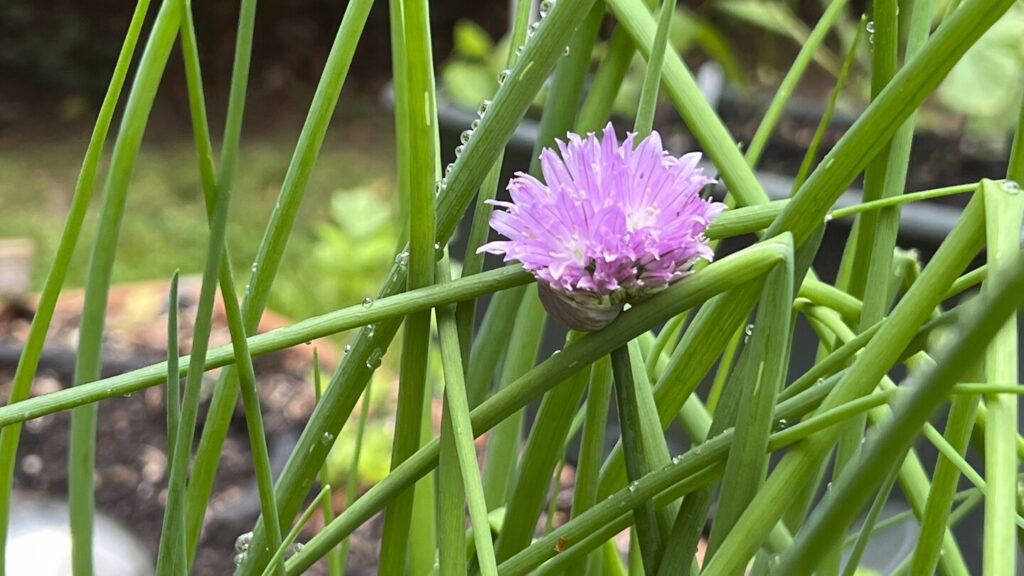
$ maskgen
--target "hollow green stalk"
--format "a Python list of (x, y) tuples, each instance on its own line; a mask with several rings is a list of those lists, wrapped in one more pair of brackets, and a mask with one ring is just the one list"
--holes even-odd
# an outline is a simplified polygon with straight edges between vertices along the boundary
[[(985, 433), (985, 468), (988, 487), (985, 506), (983, 565), (986, 574), (1010, 576), (1016, 572), (1015, 519), (1018, 484), (1018, 463), (1014, 442), (1017, 431), (1017, 396), (1008, 394), (987, 394), (984, 399), (988, 410), (988, 423)], [(990, 272), (982, 291), (991, 299), (1012, 279), (1013, 265), (1020, 251), (1020, 233), (1024, 208), (1024, 198), (1018, 185), (998, 184), (983, 180), (981, 187), (985, 202), (987, 253)], [(1011, 314), (1006, 322), (1000, 325), (985, 354), (985, 375), (990, 384), (1018, 382), (1017, 333), (1016, 314)]]
[[(76, 358), (74, 381), (76, 385), (100, 379), (103, 336), (107, 303), (117, 244), (128, 188), (149, 113), (179, 25), (181, 10), (180, 0), (166, 0), (162, 6), (139, 64), (111, 159), (97, 231), (88, 267), (85, 298), (79, 330), (79, 344)], [(71, 560), (73, 573), (77, 576), (87, 576), (93, 574), (93, 557), (94, 489), (93, 484), (97, 406), (78, 408), (72, 415), (68, 463), (69, 483), (68, 490), (72, 545)]]
[(837, 20), (844, 12), (847, 0), (832, 0), (808, 36), (780, 84), (774, 95), (747, 148), (745, 159), (750, 166), (756, 166), (793, 93), (821, 44)]
[(167, 374), (165, 390), (165, 404), (167, 424), (167, 439), (166, 452), (168, 460), (173, 460), (173, 441), (176, 436), (180, 420), (181, 399), (180, 388), (180, 380), (178, 364), (179, 358), (178, 327), (178, 287), (179, 273), (177, 269), (172, 276), (170, 285), (168, 301), (167, 344)]
[[(784, 249), (782, 243), (763, 241), (757, 245), (717, 261), (703, 270), (620, 315), (606, 330), (588, 335), (547, 360), (501, 391), (473, 411), (474, 434), (481, 434), (509, 416), (580, 368), (667, 319), (719, 293), (749, 282), (778, 262)], [(373, 488), (309, 543), (287, 568), (291, 574), (300, 571), (321, 555), (334, 542), (344, 537), (373, 514), (399, 490), (427, 472), (436, 462), (438, 444), (433, 441)]]
[[(208, 215), (211, 221), (211, 231), (217, 224), (217, 201), (229, 203), (233, 187), (237, 154), (240, 143), (251, 52), (252, 32), (255, 16), (255, 0), (242, 2), (225, 129), (220, 172), (214, 175), (213, 157), (199, 57), (190, 3), (186, 3), (181, 32), (183, 54), (195, 144)], [(273, 488), (273, 481), (255, 376), (241, 313), (234, 290), (234, 283), (227, 247), (222, 238), (219, 274), (225, 311), (242, 397), (262, 513), (276, 512), (276, 504)], [(279, 523), (268, 525), (271, 547), (276, 548), (282, 539)], [(184, 566), (191, 563), (186, 546), (175, 546), (175, 554), (185, 555)], [(186, 543), (187, 521), (179, 543)]]
[[(483, 180), (477, 196), (463, 260), (462, 275), (467, 276), (482, 272), (485, 255), (477, 253), (477, 248), (485, 242), (490, 231), (489, 220), (492, 209), (487, 200), (493, 199), (496, 195), (500, 180), (503, 158), (499, 156)], [(466, 372), (468, 377), (471, 348), (476, 309), (476, 301), (466, 301), (457, 305), (457, 313), (463, 362), (467, 364)], [(527, 0), (516, 0), (509, 40), (509, 46), (520, 46), (525, 42), (533, 3)], [(506, 61), (507, 67), (511, 68), (518, 58), (516, 51), (509, 49)], [(471, 408), (476, 403), (470, 402)]]
[[(928, 494), (933, 490), (915, 449), (911, 448), (898, 466), (898, 480), (910, 506), (919, 519), (924, 517)], [(943, 530), (941, 544), (942, 552), (941, 557), (943, 573), (951, 574), (968, 574), (966, 565), (951, 531)], [(822, 324), (840, 342), (848, 342), (854, 337), (854, 333), (832, 313), (814, 308), (803, 310), (808, 318), (813, 320), (812, 324)], [(945, 455), (970, 478), (980, 480), (980, 476), (960, 457), (957, 450), (948, 444), (929, 422), (923, 425), (923, 435), (939, 448), (940, 453)], [(877, 427), (892, 419), (892, 412), (886, 406), (871, 409), (865, 416)], [(887, 376), (882, 376), (878, 388), (883, 391), (893, 392), (899, 389)]]
[[(174, 458), (169, 465), (168, 493), (157, 561), (158, 573), (179, 574), (187, 573), (189, 563), (186, 548), (180, 545), (185, 540), (185, 487), (199, 407), (203, 371), (212, 325), (212, 315), (223, 251), (230, 194), (230, 189), (218, 187), (213, 214), (211, 219), (206, 261), (195, 321), (191, 356), (199, 360), (189, 366), (182, 405), (181, 420), (175, 440)], [(186, 64), (192, 68), (188, 75), (193, 81), (193, 92), (201, 83), (198, 68), (194, 66), (198, 62), (191, 20), (190, 4), (185, 0), (182, 7), (182, 41)], [(279, 529), (273, 542), (280, 542)], [(244, 338), (237, 345), (245, 346)], [(269, 468), (264, 472), (269, 475)]]
[[(841, 384), (831, 393), (824, 406), (829, 408), (871, 391), (913, 337), (919, 326), (925, 322), (942, 295), (980, 249), (983, 239), (981, 205), (976, 196), (922, 275), (921, 280), (914, 285), (846, 373)], [(823, 432), (792, 448), (774, 470), (769, 479), (706, 568), (709, 575), (732, 574), (746, 563), (792, 502), (792, 486), (808, 482), (837, 439), (833, 432)]]
[[(536, 360), (547, 316), (538, 298), (535, 285), (529, 285), (527, 289), (516, 320), (508, 340), (509, 350), (501, 371), (499, 394), (533, 368)], [(523, 413), (516, 411), (512, 417), (500, 423), (489, 436), (485, 458), (483, 481), (484, 491), (489, 511), (502, 507), (505, 503), (514, 474), (522, 432)]]
[[(323, 491), (326, 487), (326, 496), (322, 499), (321, 508), (325, 525), (331, 522), (335, 516), (332, 496), (333, 492), (330, 488), (329, 471), (326, 461), (320, 468), (319, 479)], [(344, 576), (347, 539), (343, 545), (332, 549), (327, 555), (328, 571), (328, 576)], [(359, 454), (362, 448), (363, 429), (359, 429), (355, 440), (353, 454), (353, 462), (349, 469), (346, 490), (348, 490), (348, 484), (352, 484), (354, 489), (354, 480), (358, 478), (358, 466)], [(321, 385), (321, 373), (318, 349), (313, 347), (313, 380), (315, 401), (319, 402), (322, 394)], [(359, 420), (365, 428), (365, 414), (361, 414)], [(352, 497), (346, 495), (346, 501), (351, 501)]]
[(502, 337), (498, 336), (506, 331), (508, 326), (513, 325), (525, 291), (525, 286), (516, 286), (515, 288), (495, 293), (488, 306), (479, 330), (471, 348), (472, 361), (469, 366), (467, 377), (467, 391), (470, 407), (474, 408), (481, 403), (491, 390), (499, 366), (508, 352)]
[[(258, 251), (241, 309), (244, 326), (247, 332), (254, 333), (266, 304), (271, 286), (278, 269), (309, 177), (317, 158), (355, 49), (373, 0), (357, 0), (347, 7), (304, 126), (284, 180), (279, 198)], [(194, 554), (225, 438), (239, 392), (233, 369), (222, 373), (211, 402), (188, 488), (186, 511), (189, 556)], [(238, 43), (246, 39), (244, 28), (251, 25), (251, 17), (244, 11), (240, 20)], [(233, 74), (232, 86), (243, 87), (241, 77)], [(290, 515), (281, 515), (291, 518), (298, 510), (297, 504)], [(236, 65), (240, 51), (236, 49)]]
[[(372, 386), (367, 386), (363, 393), (360, 410), (356, 426), (355, 447), (352, 454), (348, 473), (346, 478), (345, 497), (346, 507), (356, 500), (359, 481), (359, 469), (369, 413), (371, 408), (371, 397)], [(344, 576), (350, 548), (350, 538), (344, 538), (337, 548), (332, 549), (337, 551), (337, 555), (340, 559), (338, 574)], [(325, 525), (329, 524), (325, 520)]]
[[(533, 277), (518, 265), (512, 265), (464, 279), (455, 280), (446, 288), (431, 287), (412, 291), (376, 301), (371, 307), (356, 305), (305, 320), (292, 325), (247, 338), (251, 355), (262, 355), (363, 326), (381, 323), (436, 306), (451, 304), (468, 298), (521, 286), (531, 281)], [(0, 427), (105, 399), (132, 393), (165, 382), (167, 366), (165, 361), (143, 368), (76, 387), (29, 399), (15, 405), (0, 407)], [(211, 349), (203, 368), (205, 371), (229, 365), (235, 360), (230, 344)], [(180, 359), (179, 374), (185, 375), (191, 363), (191, 357), (185, 356)]]
[[(490, 168), (553, 67), (577, 22), (578, 14), (590, 10), (593, 0), (560, 0), (548, 13), (544, 24), (527, 44), (521, 58), (499, 90), (449, 176), (448, 194), (438, 197), (436, 242), (443, 244), (449, 239), (486, 173)], [(397, 323), (390, 321), (378, 324), (372, 336), (364, 329), (353, 342), (351, 352), (337, 369), (327, 392), (311, 418), (290, 460), (285, 466), (278, 481), (279, 507), (283, 516), (293, 515), (300, 505), (299, 495), (313, 483), (319, 465), (326, 456), (326, 447), (319, 446), (319, 438), (325, 433), (336, 433), (351, 412), (371, 372), (365, 366), (366, 360), (384, 352), (397, 330)], [(405, 288), (405, 270), (396, 264), (385, 280), (379, 293), (384, 298)], [(259, 542), (262, 531), (256, 530), (255, 541)]]
[[(1024, 260), (1014, 256), (1000, 283), (963, 320), (959, 334), (944, 350), (937, 365), (919, 378), (906, 399), (898, 405), (894, 415), (866, 445), (863, 456), (857, 466), (849, 468), (799, 535), (793, 546), (782, 555), (778, 569), (782, 574), (798, 568), (804, 570), (816, 566), (822, 551), (841, 538), (844, 531), (881, 481), (880, 473), (893, 465), (892, 454), (904, 453), (912, 444), (920, 427), (940, 404), (961, 375), (972, 365), (972, 361), (990, 340), (994, 338), (1020, 303), (1020, 294), (1024, 293)], [(1008, 540), (1012, 550), (1014, 535), (1011, 526)], [(1015, 508), (1015, 500), (1010, 501), (1010, 515)]]
[(805, 181), (817, 156), (818, 151), (832, 118), (840, 95), (846, 84), (849, 73), (859, 51), (861, 38), (867, 22), (867, 15), (862, 15), (847, 52), (820, 120), (799, 168), (794, 180), (791, 195), (796, 193)]
[[(461, 486), (470, 515), (476, 552), (481, 572), (484, 576), (493, 576), (497, 574), (495, 555), (487, 518), (487, 508), (476, 453), (463, 372), (456, 311), (449, 306), (436, 311), (443, 369), (445, 377), (445, 413), (450, 425), (441, 434), (450, 433), (454, 441), (457, 460), (457, 470), (461, 477)], [(438, 283), (443, 285), (450, 280), (450, 272), (444, 260), (437, 270)], [(462, 561), (463, 571), (465, 568), (465, 550), (442, 550), (441, 555), (453, 554)], [(457, 527), (462, 532), (462, 499), (459, 497), (458, 508), (460, 521)], [(449, 487), (441, 484), (440, 489), (442, 495)]]
[(634, 129), (639, 140), (645, 137), (652, 131), (663, 65), (673, 16), (675, 12), (676, 0), (662, 0), (657, 26), (653, 41), (649, 51), (648, 63), (641, 89), (639, 102), (634, 124)]
[[(647, 475), (651, 468), (647, 459), (646, 441), (640, 420), (638, 392), (631, 364), (630, 353), (625, 346), (612, 351), (612, 365), (614, 376), (614, 385), (628, 479), (630, 480), (629, 488), (635, 490), (635, 482)], [(663, 551), (663, 538), (653, 502), (645, 502), (634, 509), (635, 532), (643, 562), (644, 573), (657, 574)]]
[(746, 393), (739, 395), (738, 405), (730, 409), (736, 411), (735, 440), (726, 464), (714, 525), (709, 542), (708, 557), (712, 557), (717, 546), (758, 492), (768, 472), (767, 444), (773, 425), (773, 408), (786, 379), (791, 346), (793, 314), (794, 261), (791, 253), (781, 265), (769, 273), (754, 324), (747, 333), (750, 341), (742, 353), (749, 356), (743, 364), (744, 368), (742, 380), (749, 389)]
[[(675, 103), (681, 116), (707, 155), (719, 170), (720, 176), (740, 205), (766, 204), (769, 198), (751, 169), (745, 161), (736, 144), (708, 102), (703, 98), (695, 81), (678, 55), (673, 51), (666, 53), (662, 71), (662, 81), (668, 94)], [(606, 4), (620, 23), (627, 31), (642, 55), (649, 58), (656, 32), (656, 24), (641, 0), (609, 0)]]
[[(603, 455), (612, 384), (610, 359), (606, 357), (598, 360), (594, 363), (591, 374), (586, 402), (586, 413), (577, 462), (575, 483), (570, 518), (576, 518), (596, 504), (601, 459)], [(600, 559), (597, 555), (590, 555), (586, 562), (575, 564), (566, 571), (569, 576), (582, 576), (599, 563)]]
[[(426, 0), (391, 0), (390, 7), (392, 26), (392, 49), (395, 75), (403, 79), (396, 87), (396, 139), (398, 143), (400, 185), (407, 187), (409, 229), (408, 289), (430, 286), (434, 281), (435, 247), (434, 184), (437, 180), (437, 120), (428, 7)], [(382, 575), (426, 574), (433, 564), (435, 545), (433, 481), (429, 478), (391, 502), (385, 512), (379, 570)], [(414, 313), (406, 319), (403, 340), (400, 376), (391, 464), (393, 469), (418, 450), (423, 442), (425, 404), (431, 403), (432, 396), (426, 377), (427, 361), (430, 347), (431, 315), (429, 311)], [(408, 537), (413, 526), (416, 531), (416, 538)]]
[[(149, 0), (138, 0), (122, 44), (112, 75), (93, 128), (71, 200), (68, 216), (59, 240), (53, 262), (47, 274), (11, 384), (7, 405), (12, 405), (29, 397), (32, 381), (37, 371), (45, 340), (64, 281), (79, 238), (89, 204), (93, 194), (96, 174), (110, 126), (148, 10)], [(11, 492), (18, 444), (20, 439), (21, 424), (0, 428), (0, 543), (7, 542)], [(141, 86), (143, 77), (152, 79), (153, 86), (145, 90), (154, 90), (162, 71), (152, 64), (147, 68), (140, 68), (138, 82)], [(146, 114), (137, 113), (131, 120), (125, 119), (121, 129), (127, 132), (137, 129), (134, 124), (145, 122)], [(6, 547), (0, 544), (0, 576), (6, 571)], [(173, 43), (173, 36), (162, 40)]]
[(292, 547), (299, 535), (302, 529), (319, 507), (329, 504), (331, 495), (331, 486), (327, 484), (322, 487), (320, 491), (307, 508), (303, 512), (275, 550), (274, 554), (262, 574), (262, 576), (273, 576), (282, 566), (285, 555), (290, 547)]
[[(496, 546), (496, 557), (499, 562), (508, 558), (529, 544), (542, 509), (548, 486), (555, 471), (565, 443), (575, 411), (582, 397), (591, 372), (584, 368), (544, 396), (520, 459), (515, 481), (510, 490), (502, 530)], [(566, 346), (579, 339), (580, 333), (571, 332), (566, 341)]]
[[(960, 476), (960, 472), (951, 459), (940, 457), (937, 461), (933, 475), (932, 484), (921, 521), (921, 531), (914, 550), (912, 562), (910, 566), (914, 573), (934, 573), (940, 558), (942, 540), (945, 535), (953, 498)], [(974, 394), (959, 395), (952, 400), (944, 436), (948, 443), (960, 454), (965, 454), (974, 424), (978, 405), (978, 396)]]

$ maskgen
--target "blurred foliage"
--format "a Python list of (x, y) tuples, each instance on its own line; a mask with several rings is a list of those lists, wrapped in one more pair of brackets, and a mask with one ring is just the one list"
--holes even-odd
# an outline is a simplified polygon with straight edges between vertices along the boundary
[[(335, 119), (339, 126), (324, 145), (321, 158), (313, 172), (271, 296), (270, 309), (297, 319), (358, 302), (376, 289), (383, 272), (390, 264), (395, 240), (391, 239), (375, 275), (357, 278), (370, 284), (343, 293), (315, 287), (322, 280), (336, 283), (344, 281), (321, 263), (325, 257), (316, 256), (323, 226), (333, 226), (336, 201), (336, 190), (352, 187), (370, 188), (389, 212), (394, 167), (388, 127), (366, 119), (346, 117)], [(200, 274), (206, 251), (207, 224), (191, 139), (183, 138), (143, 144), (129, 194), (114, 273), (115, 283), (168, 277), (179, 266), (184, 274)], [(52, 261), (80, 165), (83, 145), (80, 139), (65, 137), (40, 141), (0, 139), (0, 206), (13, 206), (17, 210), (0, 210), (0, 237), (30, 237), (36, 246), (32, 282), (38, 290)], [(275, 129), (268, 135), (258, 136), (243, 145), (227, 232), (239, 290), (245, 283), (288, 165), (297, 130)], [(96, 214), (103, 188), (103, 173), (99, 174), (93, 204), (83, 228), (83, 235), (69, 271), (68, 286), (82, 286), (96, 223)], [(353, 100), (347, 114), (354, 114), (359, 105)]]
[[(497, 78), (505, 67), (509, 46), (508, 36), (496, 41), (479, 25), (470, 19), (462, 19), (456, 22), (453, 32), (453, 51), (441, 68), (441, 90), (451, 102), (474, 110), (482, 100), (492, 97), (498, 86)], [(681, 55), (697, 53), (719, 62), (729, 80), (738, 85), (744, 85), (746, 81), (742, 66), (730, 40), (707, 20), (690, 10), (681, 7), (675, 13), (670, 38), (671, 45)], [(634, 115), (644, 77), (644, 59), (636, 55), (620, 89), (614, 109), (617, 114), (627, 117)], [(596, 44), (593, 59), (595, 65), (602, 60), (607, 49), (607, 41), (601, 41)], [(543, 92), (538, 98), (538, 106), (543, 102)]]
[(1015, 123), (1006, 119), (1016, 118), (1019, 112), (1024, 91), (1024, 5), (1017, 3), (971, 48), (951, 71), (939, 89), (939, 98), (944, 105), (965, 118), (968, 133), (977, 136), (998, 136), (1012, 133)]
[[(731, 17), (758, 27), (794, 41), (799, 46), (805, 43), (812, 29), (784, 2), (765, 2), (758, 0), (721, 0), (713, 4), (716, 8)], [(841, 66), (841, 59), (825, 46), (821, 45), (813, 57), (817, 63), (834, 75), (838, 73)]]
[(461, 19), (455, 23), (453, 31), (453, 51), (440, 70), (441, 89), (444, 96), (451, 102), (474, 110), (484, 99), (491, 98), (499, 86), (497, 78), (505, 66), (509, 49), (509, 41), (507, 36), (496, 43), (480, 25), (470, 19)]
[(391, 204), (369, 186), (360, 185), (353, 188), (336, 190), (331, 196), (322, 219), (315, 226), (314, 239), (302, 262), (302, 269), (297, 279), (289, 281), (286, 275), (275, 289), (275, 300), (285, 305), (290, 302), (302, 302), (301, 307), (309, 312), (292, 315), (299, 316), (321, 313), (362, 301), (364, 297), (373, 296), (391, 266), (400, 232), (395, 212)]
[[(393, 204), (372, 186), (360, 185), (350, 188), (336, 190), (331, 197), (327, 218), (317, 223), (315, 235), (303, 272), (296, 277), (281, 277), (274, 292), (281, 302), (303, 301), (303, 307), (312, 307), (320, 313), (357, 303), (374, 296), (394, 262), (400, 231), (399, 217)], [(373, 374), (371, 385), (371, 399), (358, 471), (360, 486), (368, 486), (382, 479), (389, 471), (396, 387), (402, 338), (396, 338), (383, 359), (382, 367)], [(342, 430), (332, 449), (328, 462), (332, 482), (339, 487), (351, 472), (351, 463), (356, 440), (358, 418), (352, 418)], [(434, 345), (429, 352), (427, 379), (437, 389), (443, 378), (438, 348)], [(348, 342), (351, 333), (339, 337)]]
[[(670, 44), (680, 56), (697, 55), (711, 59), (719, 64), (727, 79), (735, 85), (741, 87), (746, 86), (748, 80), (738, 56), (735, 44), (711, 22), (691, 10), (679, 7), (674, 14), (669, 37)], [(639, 100), (646, 68), (645, 60), (637, 53), (624, 79), (613, 107), (614, 112), (624, 117), (631, 118), (635, 115)], [(607, 47), (607, 43), (601, 43), (595, 51), (595, 60), (600, 62)], [(662, 91), (661, 98), (668, 98)]]

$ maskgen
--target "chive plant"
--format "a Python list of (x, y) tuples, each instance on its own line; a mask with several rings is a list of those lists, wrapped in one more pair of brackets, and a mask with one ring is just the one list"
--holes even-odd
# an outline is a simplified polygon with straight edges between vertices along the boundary
[[(897, 519), (880, 518), (897, 484), (911, 507), (900, 519), (918, 524), (920, 537), (896, 572), (967, 574), (973, 561), (992, 576), (1016, 575), (1024, 506), (1018, 487), (1024, 443), (1018, 428), (1019, 367), (1016, 311), (1024, 300), (1024, 263), (1020, 246), (1024, 199), (1024, 112), (1006, 128), (1014, 131), (1008, 173), (928, 190), (905, 191), (918, 109), (956, 62), (1011, 6), (1014, 0), (964, 0), (944, 8), (939, 26), (933, 0), (872, 0), (856, 34), (839, 32), (850, 49), (818, 131), (803, 160), (791, 197), (770, 202), (754, 170), (795, 88), (837, 22), (852, 21), (845, 0), (830, 1), (774, 96), (744, 155), (670, 44), (676, 0), (542, 0), (535, 15), (528, 0), (515, 1), (508, 66), (457, 146), (454, 163), (442, 169), (428, 0), (388, 0), (394, 77), (398, 191), (405, 239), (379, 292), (358, 303), (261, 334), (255, 333), (373, 1), (348, 3), (245, 288), (239, 294), (224, 237), (234, 174), (237, 170), (257, 3), (242, 1), (222, 151), (214, 155), (189, 1), (163, 0), (136, 68), (113, 150), (88, 269), (74, 387), (30, 398), (30, 386), (91, 198), (99, 161), (148, 8), (139, 0), (89, 144), (66, 224), (0, 420), (0, 544), (6, 539), (20, 426), (29, 419), (73, 410), (68, 469), (74, 575), (93, 573), (93, 476), (98, 402), (165, 384), (170, 475), (157, 567), (160, 576), (190, 573), (230, 417), (241, 392), (262, 516), (239, 538), (236, 575), (301, 574), (322, 560), (332, 576), (345, 571), (348, 537), (381, 511), (385, 517), (378, 569), (385, 574), (731, 574), (856, 574), (869, 542)], [(106, 302), (131, 174), (172, 48), (180, 39), (198, 161), (210, 233), (191, 354), (178, 356), (176, 271), (171, 283), (167, 362), (100, 379)], [(316, 366), (317, 404), (281, 473), (272, 478), (252, 357), (349, 331), (357, 332), (344, 358), (323, 386)], [(325, 457), (401, 327), (403, 339), (390, 473), (359, 495), (351, 482), (341, 510), (332, 507)], [(970, 198), (957, 223), (930, 260), (922, 263), (897, 248), (902, 205), (953, 194)], [(870, 46), (871, 103), (834, 147), (819, 160), (818, 145), (858, 47)], [(508, 182), (499, 182), (502, 154), (518, 124), (544, 88), (548, 91), (532, 166)], [(633, 135), (608, 122), (612, 103), (634, 53), (648, 61)], [(813, 267), (824, 229), (852, 216), (852, 228), (836, 281), (820, 278)], [(653, 119), (660, 92), (667, 97), (699, 148), (678, 156), (665, 150)], [(982, 557), (969, 559), (951, 529), (975, 505), (984, 509)], [(802, 373), (790, 363), (796, 318), (804, 318), (818, 337), (816, 362)], [(447, 244), (476, 197), (464, 266), (452, 267)], [(232, 343), (209, 348), (212, 306), (218, 290), (224, 302)], [(199, 384), (205, 371), (222, 370), (196, 445)], [(568, 517), (553, 523), (563, 467), (576, 471)], [(558, 354), (539, 354), (541, 335), (550, 324), (572, 329)], [(838, 196), (863, 173), (864, 201), (836, 209)], [(671, 454), (665, 430), (676, 422), (686, 431), (690, 448)], [(915, 448), (923, 440), (940, 452), (935, 466), (924, 465)], [(602, 63), (591, 70), (595, 39), (611, 34)], [(317, 513), (325, 522), (300, 548), (301, 531)], [(717, 242), (743, 236), (749, 246), (727, 255)], [(723, 204), (702, 194), (716, 180), (728, 193)], [(443, 370), (436, 382), (426, 363), (436, 346)], [(501, 254), (506, 263), (485, 272), (483, 253)], [(479, 328), (472, 321), (483, 297), (491, 297)], [(696, 165), (701, 154), (714, 165), (714, 180)], [(523, 409), (539, 402), (537, 416), (528, 426)], [(617, 534), (630, 533), (629, 551), (618, 549)], [(443, 414), (437, 431), (430, 416), (435, 402)], [(512, 201), (494, 200), (507, 187)], [(956, 492), (961, 477), (974, 487)]]

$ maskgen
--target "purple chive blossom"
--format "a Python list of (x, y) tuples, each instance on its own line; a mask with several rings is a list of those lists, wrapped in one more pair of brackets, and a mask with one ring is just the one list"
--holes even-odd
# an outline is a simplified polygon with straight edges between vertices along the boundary
[(477, 251), (504, 255), (504, 261), (517, 260), (537, 278), (541, 297), (548, 311), (576, 330), (598, 330), (613, 320), (627, 302), (637, 302), (685, 276), (699, 257), (710, 261), (714, 255), (703, 234), (709, 223), (726, 206), (700, 198), (699, 191), (713, 181), (697, 165), (701, 154), (693, 152), (676, 159), (663, 149), (659, 133), (653, 132), (634, 148), (632, 133), (620, 144), (610, 123), (600, 139), (592, 133), (585, 138), (569, 133), (568, 142), (556, 141), (560, 154), (546, 147), (539, 157), (546, 184), (527, 174), (517, 173), (507, 186), (513, 202), (488, 201), (507, 210), (493, 212), (490, 225), (508, 239), (485, 244)]

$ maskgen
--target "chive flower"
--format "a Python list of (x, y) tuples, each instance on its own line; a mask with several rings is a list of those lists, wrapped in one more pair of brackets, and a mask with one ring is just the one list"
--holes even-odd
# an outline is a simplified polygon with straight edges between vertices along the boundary
[(539, 157), (545, 182), (519, 171), (507, 186), (513, 202), (487, 201), (506, 210), (494, 210), (489, 224), (506, 239), (483, 244), (477, 251), (503, 255), (505, 261), (517, 260), (537, 278), (540, 296), (547, 310), (573, 329), (589, 331), (601, 329), (617, 317), (626, 303), (637, 303), (686, 276), (699, 257), (710, 261), (714, 255), (703, 233), (710, 222), (726, 206), (701, 198), (700, 190), (715, 181), (698, 168), (699, 152), (676, 158), (664, 150), (658, 132), (653, 132), (634, 147), (635, 134), (628, 134), (621, 145), (610, 122), (600, 138), (591, 132), (584, 138), (569, 132), (567, 143), (556, 139), (558, 151), (546, 147)]

